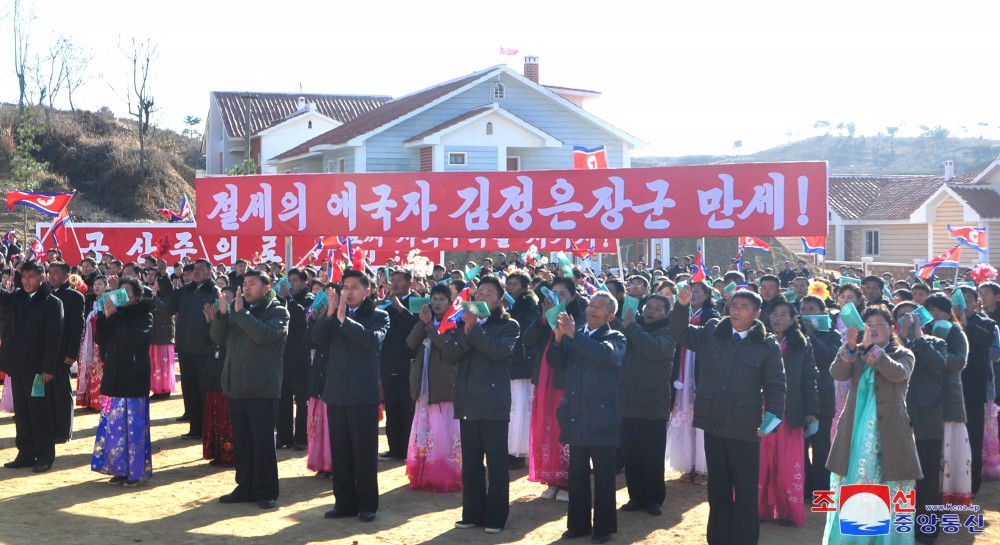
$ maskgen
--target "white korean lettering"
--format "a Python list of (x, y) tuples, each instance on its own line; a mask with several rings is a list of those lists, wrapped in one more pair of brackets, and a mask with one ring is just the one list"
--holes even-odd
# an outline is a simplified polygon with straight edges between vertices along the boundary
[(424, 180), (417, 180), (416, 183), (420, 189), (419, 192), (411, 192), (404, 195), (402, 199), (406, 202), (406, 206), (402, 212), (396, 219), (401, 222), (410, 215), (414, 216), (419, 215), (421, 219), (421, 230), (427, 230), (429, 226), (430, 214), (438, 209), (437, 205), (430, 203), (429, 192), (430, 184)]
[(374, 211), (371, 217), (376, 220), (382, 219), (382, 229), (387, 232), (391, 229), (392, 221), (392, 214), (391, 210), (397, 208), (398, 202), (390, 198), (392, 189), (389, 185), (381, 184), (376, 186), (372, 187), (372, 192), (378, 196), (380, 200), (367, 204), (361, 206), (362, 209), (368, 212)]
[(229, 265), (234, 265), (237, 258), (237, 237), (233, 236), (234, 237), (224, 237), (220, 238), (216, 245), (216, 251), (220, 253), (213, 254), (212, 259), (213, 262), (220, 262), (220, 261)]
[(144, 256), (152, 253), (157, 249), (152, 240), (152, 233), (148, 232), (142, 232), (140, 237), (136, 238), (132, 246), (126, 251), (126, 255), (135, 257)]
[(332, 193), (327, 203), (327, 208), (329, 213), (334, 216), (342, 216), (347, 218), (349, 231), (354, 231), (356, 227), (357, 187), (355, 183), (348, 181), (344, 183), (345, 189), (339, 193)]
[[(723, 183), (723, 189), (715, 188), (707, 190), (698, 190), (699, 205), (700, 215), (709, 217), (708, 227), (712, 229), (729, 229), (735, 226), (734, 220), (728, 219), (732, 214), (734, 210), (743, 204), (742, 200), (734, 198), (733, 192), (734, 180), (732, 176), (727, 174), (718, 174)], [(721, 211), (722, 218), (716, 213)]]
[(282, 211), (277, 215), (281, 221), (286, 221), (297, 216), (298, 220), (297, 229), (301, 231), (305, 230), (307, 217), (306, 210), (306, 187), (304, 183), (296, 182), (292, 185), (295, 187), (295, 192), (290, 191), (285, 193), (281, 200)]
[[(472, 231), (485, 231), (489, 229), (489, 187), (490, 183), (488, 179), (479, 175), (475, 179), (480, 188), (471, 187), (459, 190), (458, 195), (466, 200), (461, 207), (448, 217), (456, 218), (464, 214), (465, 224), (467, 230)], [(470, 211), (471, 208), (478, 198), (479, 206), (474, 210)]]
[(616, 230), (624, 224), (624, 218), (621, 212), (626, 208), (630, 208), (633, 204), (631, 200), (624, 198), (624, 180), (616, 175), (609, 178), (613, 187), (602, 187), (592, 192), (597, 199), (597, 204), (584, 216), (588, 218), (594, 217), (601, 210), (605, 211), (601, 216), (601, 222), (604, 227), (611, 230)]
[(227, 231), (236, 230), (240, 227), (237, 221), (238, 191), (237, 185), (232, 184), (225, 185), (227, 191), (217, 193), (212, 197), (216, 204), (215, 208), (207, 216), (208, 219), (213, 219), (218, 216), (220, 220), (222, 229)]
[(80, 250), (81, 250), (82, 255), (86, 255), (89, 251), (94, 251), (96, 254), (96, 258), (99, 262), (103, 257), (103, 253), (108, 252), (110, 249), (108, 245), (104, 244), (104, 233), (100, 231), (93, 231), (95, 232), (86, 233), (84, 237), (87, 242)]
[(540, 215), (553, 217), (550, 223), (551, 228), (555, 230), (570, 230), (576, 228), (576, 221), (568, 219), (560, 220), (558, 213), (579, 212), (583, 211), (583, 205), (573, 201), (575, 189), (565, 178), (558, 178), (550, 189), (550, 194), (555, 202), (555, 206), (537, 209)]
[(656, 216), (662, 216), (666, 208), (674, 208), (676, 204), (675, 200), (666, 196), (669, 190), (669, 182), (661, 179), (646, 183), (646, 187), (657, 194), (651, 202), (645, 204), (633, 206), (633, 210), (638, 213), (652, 212), (646, 216), (644, 223), (644, 227), (648, 229), (664, 230), (670, 228), (670, 222), (666, 219), (652, 219)]
[(173, 248), (168, 252), (173, 255), (178, 256), (178, 260), (181, 260), (185, 257), (197, 254), (197, 251), (194, 246), (192, 239), (193, 235), (189, 232), (177, 232), (177, 241)]
[(751, 214), (760, 213), (772, 216), (774, 229), (781, 229), (784, 225), (784, 175), (773, 172), (768, 174), (773, 183), (764, 183), (754, 187), (754, 196), (743, 211), (738, 214), (739, 219), (747, 219)]
[(503, 204), (493, 216), (495, 218), (500, 218), (509, 210), (516, 210), (511, 215), (509, 220), (511, 227), (518, 231), (524, 231), (531, 227), (532, 221), (531, 211), (532, 207), (532, 194), (533, 180), (527, 176), (517, 176), (517, 180), (521, 183), (521, 187), (511, 186), (500, 191), (505, 200)]
[(282, 260), (274, 251), (277, 246), (277, 236), (262, 236), (262, 250), (260, 254), (260, 262), (281, 262)]
[(261, 191), (255, 192), (251, 194), (249, 205), (240, 218), (240, 222), (246, 222), (249, 217), (257, 217), (263, 219), (264, 223), (264, 231), (270, 231), (272, 224), (271, 197), (271, 186), (267, 183), (260, 183)]

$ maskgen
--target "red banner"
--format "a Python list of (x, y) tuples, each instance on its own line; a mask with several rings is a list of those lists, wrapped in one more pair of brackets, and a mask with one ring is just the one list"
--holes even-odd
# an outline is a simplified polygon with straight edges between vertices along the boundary
[(200, 178), (196, 181), (198, 200), (197, 221), (202, 235), (340, 235), (398, 237), (412, 236), (473, 238), (479, 236), (515, 238), (563, 236), (629, 238), (728, 236), (787, 236), (824, 235), (827, 228), (827, 167), (825, 162), (796, 162), (620, 169), (498, 172), (420, 172), (340, 174), (306, 174)]
[[(158, 251), (161, 241), (166, 243), (166, 259), (171, 265), (186, 256), (195, 259), (206, 257), (214, 263), (233, 265), (237, 259), (276, 261), (285, 261), (284, 237), (272, 236), (200, 236), (196, 224), (184, 223), (87, 223), (81, 224), (69, 223), (68, 242), (60, 248), (66, 261), (72, 264), (77, 264), (90, 249), (96, 252), (99, 258), (109, 252), (124, 262), (134, 261)], [(535, 245), (540, 253), (571, 249), (571, 239), (496, 239), (492, 238), (470, 239), (415, 237), (392, 238), (384, 237), (352, 237), (352, 242), (361, 245), (364, 250), (378, 254), (368, 254), (373, 263), (383, 263), (382, 257), (405, 256), (412, 249), (417, 249), (436, 262), (441, 251), (525, 252), (531, 245)], [(319, 237), (295, 236), (293, 240), (293, 264), (315, 248)], [(618, 242), (614, 239), (574, 239), (578, 246), (587, 247), (594, 243), (596, 253), (616, 253)], [(37, 223), (36, 237), (49, 228), (50, 223)], [(327, 258), (324, 251), (315, 261), (319, 262)]]

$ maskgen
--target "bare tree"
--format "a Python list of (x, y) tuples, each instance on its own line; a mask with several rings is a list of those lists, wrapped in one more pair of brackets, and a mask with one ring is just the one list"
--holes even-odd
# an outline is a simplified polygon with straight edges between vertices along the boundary
[(140, 183), (145, 185), (146, 177), (145, 161), (146, 157), (146, 141), (151, 129), (150, 115), (156, 111), (154, 98), (150, 89), (149, 73), (151, 65), (158, 57), (158, 46), (149, 40), (141, 42), (133, 38), (131, 50), (127, 50), (119, 46), (120, 50), (132, 64), (132, 84), (127, 89), (127, 100), (130, 114), (137, 118), (137, 132), (140, 148)]
[(14, 67), (19, 86), (19, 111), (22, 115), (24, 111), (27, 86), (29, 49), (31, 34), (31, 24), (35, 18), (33, 6), (25, 6), (23, 0), (14, 0), (12, 13), (14, 46)]

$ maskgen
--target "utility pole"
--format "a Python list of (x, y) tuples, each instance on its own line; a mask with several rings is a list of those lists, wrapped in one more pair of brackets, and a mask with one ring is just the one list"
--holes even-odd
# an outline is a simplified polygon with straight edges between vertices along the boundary
[(244, 108), (244, 119), (245, 141), (245, 160), (252, 160), (251, 153), (251, 107), (252, 101), (258, 97), (252, 93), (248, 93), (243, 96)]

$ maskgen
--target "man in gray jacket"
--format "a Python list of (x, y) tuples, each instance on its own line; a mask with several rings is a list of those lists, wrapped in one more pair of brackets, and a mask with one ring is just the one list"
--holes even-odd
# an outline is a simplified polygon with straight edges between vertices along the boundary
[(256, 501), (261, 509), (273, 509), (278, 493), (278, 474), (274, 437), (278, 402), (281, 396), (283, 368), (283, 353), (287, 335), (289, 315), (272, 290), (270, 276), (253, 269), (245, 274), (242, 289), (238, 289), (231, 312), (226, 304), (221, 305), (211, 325), (211, 338), (217, 344), (226, 344), (226, 354), (221, 381), (223, 393), (228, 398), (233, 437), (233, 448), (237, 487), (233, 492), (220, 498), (221, 504)]

